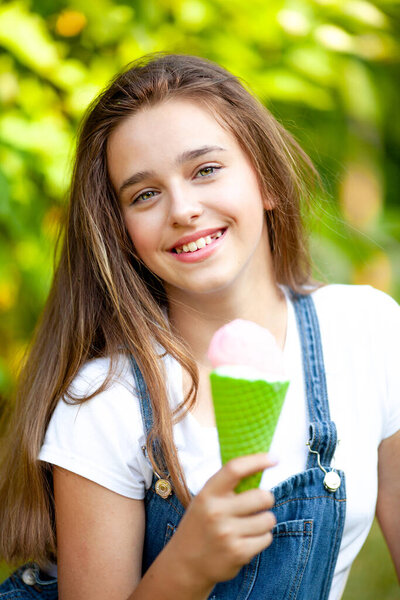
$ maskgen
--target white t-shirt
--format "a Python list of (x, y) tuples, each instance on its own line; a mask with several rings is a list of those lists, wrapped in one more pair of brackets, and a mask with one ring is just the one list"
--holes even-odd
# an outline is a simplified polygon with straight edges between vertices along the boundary
[[(377, 494), (377, 453), (380, 442), (400, 429), (400, 308), (392, 298), (368, 286), (330, 285), (313, 292), (321, 333), (331, 418), (336, 423), (339, 442), (333, 465), (346, 473), (347, 505), (344, 531), (329, 600), (336, 600), (341, 597), (351, 565), (367, 537), (374, 516)], [(152, 480), (152, 470), (141, 449), (146, 441), (134, 382), (127, 359), (121, 356), (121, 368), (117, 378), (107, 390), (81, 405), (70, 405), (61, 400), (53, 413), (39, 457), (45, 461), (63, 467), (127, 497), (142, 499)], [(307, 458), (308, 422), (300, 342), (293, 305), (288, 300), (288, 323), (284, 354), (290, 385), (271, 446), (271, 454), (280, 461), (277, 466), (263, 472), (261, 488), (269, 489), (291, 475), (304, 470)], [(190, 491), (195, 494), (221, 466), (216, 428), (201, 426), (190, 412), (182, 421), (174, 426), (174, 438)], [(109, 359), (96, 359), (83, 366), (73, 383), (74, 394), (86, 396), (101, 384), (107, 374)], [(173, 407), (182, 401), (182, 375), (180, 365), (171, 357), (165, 356), (170, 402)]]

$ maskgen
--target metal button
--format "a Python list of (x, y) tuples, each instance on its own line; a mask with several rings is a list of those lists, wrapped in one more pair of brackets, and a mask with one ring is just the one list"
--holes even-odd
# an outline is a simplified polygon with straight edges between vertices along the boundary
[(35, 585), (36, 581), (36, 575), (34, 569), (30, 568), (28, 568), (23, 571), (22, 576), (22, 581), (27, 585), (31, 586)]
[(324, 488), (328, 491), (334, 493), (340, 487), (341, 483), (341, 479), (338, 473), (334, 470), (327, 472), (325, 468), (321, 465), (319, 452), (311, 449), (311, 440), (305, 444), (309, 447), (309, 452), (317, 456), (318, 467), (322, 470), (325, 475), (323, 481)]
[(158, 479), (158, 480), (155, 485), (155, 490), (158, 495), (162, 498), (165, 499), (169, 497), (170, 494), (171, 496), (172, 491), (172, 487), (169, 481), (165, 479)]
[(334, 492), (340, 487), (341, 483), (341, 479), (338, 473), (337, 472), (332, 470), (332, 471), (327, 472), (324, 478), (323, 483), (326, 490), (330, 492)]

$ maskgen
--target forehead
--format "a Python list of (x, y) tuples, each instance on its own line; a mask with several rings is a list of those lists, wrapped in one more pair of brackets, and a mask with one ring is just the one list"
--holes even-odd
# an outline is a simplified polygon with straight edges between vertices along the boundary
[(236, 147), (237, 143), (233, 134), (223, 127), (205, 106), (190, 100), (175, 99), (162, 102), (153, 106), (140, 109), (137, 113), (124, 119), (111, 134), (107, 146), (107, 157), (111, 176), (116, 170), (120, 171), (123, 163), (134, 159), (137, 166), (145, 167), (147, 163), (156, 161), (160, 159), (173, 161), (175, 153), (201, 146), (210, 145)]

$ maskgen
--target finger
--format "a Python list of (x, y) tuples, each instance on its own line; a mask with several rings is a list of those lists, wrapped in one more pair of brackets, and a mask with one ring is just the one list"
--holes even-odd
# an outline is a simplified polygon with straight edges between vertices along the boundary
[(264, 512), (235, 520), (235, 529), (237, 534), (242, 537), (256, 537), (264, 535), (271, 531), (276, 524), (276, 516), (270, 511), (264, 511)]
[(276, 462), (271, 460), (266, 453), (259, 453), (235, 458), (228, 462), (207, 482), (206, 486), (210, 492), (217, 494), (223, 494), (233, 490), (243, 478), (261, 471), (276, 465)]
[(243, 548), (243, 552), (249, 557), (249, 560), (254, 556), (262, 551), (266, 548), (270, 546), (273, 541), (273, 536), (270, 531), (262, 535), (252, 537), (242, 538), (241, 543)]
[(236, 494), (229, 499), (230, 507), (230, 513), (236, 516), (247, 516), (262, 511), (270, 510), (273, 506), (275, 502), (274, 495), (269, 491), (263, 490), (259, 488), (248, 490), (238, 494)]

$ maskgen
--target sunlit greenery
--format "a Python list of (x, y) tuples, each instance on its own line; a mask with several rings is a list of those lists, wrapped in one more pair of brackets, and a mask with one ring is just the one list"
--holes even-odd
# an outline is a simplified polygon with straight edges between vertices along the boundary
[(327, 193), (315, 199), (312, 246), (317, 268), (316, 275), (329, 281), (372, 284), (400, 299), (400, 209), (398, 204), (400, 137), (400, 123), (398, 107), (400, 3), (393, 1), (368, 2), (361, 0), (135, 0), (131, 2), (112, 0), (41, 0), (34, 2), (20, 0), (0, 3), (0, 338), (0, 397), (7, 399), (11, 394), (18, 366), (46, 297), (53, 269), (53, 250), (64, 207), (77, 126), (88, 103), (119, 69), (142, 54), (161, 50), (205, 56), (222, 64), (245, 80), (307, 150), (322, 175)]

